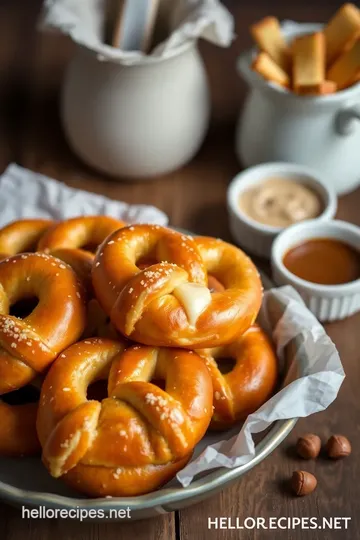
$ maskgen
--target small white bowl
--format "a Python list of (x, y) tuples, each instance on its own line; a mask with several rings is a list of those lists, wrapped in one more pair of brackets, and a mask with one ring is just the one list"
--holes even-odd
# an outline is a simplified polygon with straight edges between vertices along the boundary
[(309, 282), (298, 277), (288, 270), (283, 263), (283, 258), (289, 249), (310, 239), (327, 238), (343, 241), (360, 252), (360, 227), (346, 222), (337, 220), (327, 221), (316, 219), (295, 224), (283, 231), (273, 243), (271, 261), (273, 280), (278, 285), (291, 285), (299, 292), (307, 306), (320, 321), (331, 321), (343, 319), (360, 310), (360, 279), (342, 285), (323, 285)]
[(323, 205), (323, 211), (317, 219), (326, 220), (333, 218), (337, 208), (337, 199), (334, 191), (326, 185), (325, 179), (319, 178), (318, 174), (305, 166), (289, 163), (276, 162), (267, 163), (251, 167), (238, 174), (229, 185), (227, 195), (227, 202), (229, 217), (229, 224), (232, 235), (241, 247), (255, 255), (270, 258), (273, 240), (284, 229), (280, 227), (268, 226), (252, 219), (243, 213), (239, 207), (239, 198), (242, 192), (272, 177), (283, 177), (307, 186), (315, 191), (319, 196)]

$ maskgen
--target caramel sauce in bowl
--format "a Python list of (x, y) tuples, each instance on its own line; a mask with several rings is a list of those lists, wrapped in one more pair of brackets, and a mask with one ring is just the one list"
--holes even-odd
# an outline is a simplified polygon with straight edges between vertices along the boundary
[(278, 285), (292, 285), (301, 296), (308, 307), (320, 321), (330, 321), (342, 319), (360, 310), (360, 227), (343, 221), (335, 220), (324, 221), (316, 219), (296, 224), (284, 230), (276, 239), (272, 248), (271, 263), (274, 281)]
[(355, 249), (342, 241), (328, 238), (320, 238), (308, 240), (291, 248), (285, 254), (283, 258), (283, 264), (289, 271), (303, 280), (324, 285), (339, 285), (352, 282), (360, 278), (360, 253)]

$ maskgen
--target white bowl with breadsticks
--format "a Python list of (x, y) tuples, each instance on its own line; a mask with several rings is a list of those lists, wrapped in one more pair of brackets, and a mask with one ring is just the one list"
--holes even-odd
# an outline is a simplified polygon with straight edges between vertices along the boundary
[(360, 155), (358, 151), (360, 138), (360, 10), (352, 4), (344, 4), (327, 24), (297, 23), (286, 22), (282, 25), (273, 17), (267, 17), (252, 26), (251, 31), (258, 47), (241, 55), (238, 62), (238, 70), (251, 88), (238, 123), (236, 145), (237, 154), (242, 164), (248, 166), (268, 161), (286, 161), (309, 166), (318, 171), (339, 194), (351, 191), (360, 184)]

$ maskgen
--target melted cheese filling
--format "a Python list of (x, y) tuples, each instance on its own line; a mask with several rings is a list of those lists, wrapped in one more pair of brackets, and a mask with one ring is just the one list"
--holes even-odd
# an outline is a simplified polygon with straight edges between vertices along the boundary
[(190, 324), (195, 325), (200, 315), (208, 306), (211, 302), (211, 294), (208, 288), (195, 283), (185, 283), (176, 287), (173, 292), (174, 295), (182, 305), (185, 311)]

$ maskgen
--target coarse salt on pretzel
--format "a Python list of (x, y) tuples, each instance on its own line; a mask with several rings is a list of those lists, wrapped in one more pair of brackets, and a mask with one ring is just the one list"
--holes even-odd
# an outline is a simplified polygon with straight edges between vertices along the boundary
[(25, 219), (12, 222), (0, 229), (0, 260), (17, 254), (23, 252), (35, 251), (38, 243), (41, 237), (45, 232), (53, 223), (53, 221), (45, 219)]
[[(244, 334), (228, 345), (211, 349), (195, 350), (204, 359), (212, 379), (214, 395), (214, 410), (210, 428), (218, 430), (228, 429), (235, 423), (242, 420), (259, 408), (272, 394), (276, 386), (278, 375), (278, 366), (277, 359), (272, 346), (266, 335), (258, 325), (252, 325)], [(235, 360), (234, 364), (229, 371), (222, 373), (221, 369), (228, 359)]]
[[(210, 238), (192, 238), (166, 228), (154, 225), (135, 225), (120, 230), (109, 237), (98, 250), (93, 269), (93, 283), (97, 298), (117, 329), (125, 335), (138, 342), (156, 346), (211, 347), (227, 343), (243, 332), (254, 322), (261, 304), (262, 294), (261, 282), (256, 268), (250, 259), (239, 249), (222, 241)], [(208, 287), (208, 273), (216, 277), (225, 287), (224, 291), (211, 293)], [(141, 271), (141, 262), (145, 259), (154, 264)]]
[[(85, 307), (82, 288), (73, 270), (61, 261), (51, 256), (41, 253), (19, 254), (0, 262), (0, 395), (19, 388), (31, 381), (39, 373), (43, 372), (62, 350), (77, 340), (81, 335), (85, 326)], [(22, 319), (10, 314), (11, 307), (20, 301), (34, 297), (38, 302), (30, 314)]]
[[(140, 346), (133, 346), (124, 351), (124, 343), (105, 339), (93, 338), (78, 343), (67, 349), (51, 367), (42, 387), (37, 424), (38, 435), (43, 449), (43, 461), (52, 475), (63, 479), (74, 488), (91, 496), (122, 496), (142, 494), (153, 490), (169, 480), (190, 458), (193, 448), (205, 433), (212, 415), (212, 388), (211, 379), (203, 360), (194, 352), (177, 349), (163, 349)], [(97, 379), (108, 379), (108, 396), (101, 401), (87, 400), (87, 387)], [(165, 390), (154, 384), (152, 380), (165, 381)]]
[(67, 263), (73, 268), (88, 290), (91, 288), (91, 269), (94, 258), (94, 252), (97, 248), (110, 234), (126, 225), (123, 221), (107, 216), (84, 216), (70, 219), (57, 223), (46, 232), (41, 238), (38, 244), (38, 250), (50, 253)]

